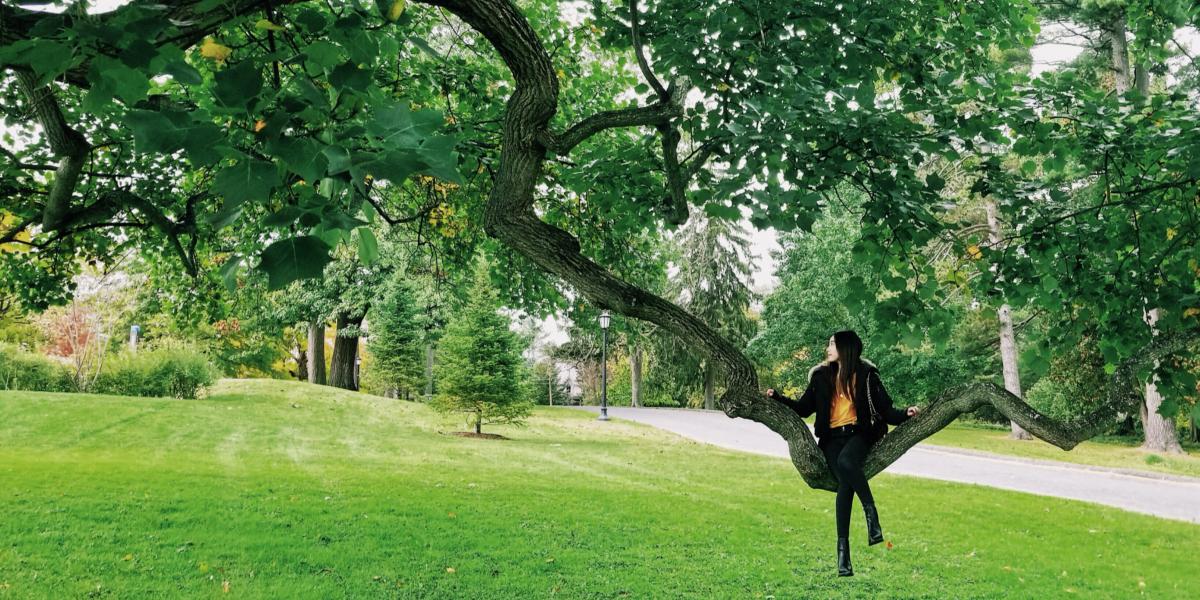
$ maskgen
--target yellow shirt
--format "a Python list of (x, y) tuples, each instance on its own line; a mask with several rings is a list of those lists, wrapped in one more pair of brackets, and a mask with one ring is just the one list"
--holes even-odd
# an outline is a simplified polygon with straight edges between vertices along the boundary
[(830, 427), (837, 427), (850, 424), (855, 424), (857, 421), (855, 406), (850, 397), (846, 394), (844, 390), (837, 390), (831, 402), (830, 419)]

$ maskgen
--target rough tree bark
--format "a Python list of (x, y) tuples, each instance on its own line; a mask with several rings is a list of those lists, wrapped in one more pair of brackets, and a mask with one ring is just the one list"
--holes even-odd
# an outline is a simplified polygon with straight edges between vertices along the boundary
[(425, 348), (425, 380), (424, 395), (427, 402), (431, 399), (434, 389), (434, 377), (433, 373), (434, 361), (434, 348), (431, 342), (427, 342)]
[(710, 359), (705, 365), (703, 374), (704, 388), (704, 408), (707, 410), (716, 410), (715, 393), (715, 388), (716, 368)]
[(630, 356), (631, 392), (631, 406), (636, 407), (642, 407), (642, 362), (643, 354), (641, 348), (636, 346), (631, 349)]
[[(1144, 427), (1144, 440), (1143, 449), (1153, 451), (1176, 454), (1182, 454), (1183, 450), (1179, 440), (1173, 419), (1159, 414), (1158, 410), (1162, 403), (1162, 398), (1152, 376), (1145, 384), (1144, 401), (1139, 408)], [(1155, 308), (1147, 312), (1146, 319), (1153, 331), (1159, 315), (1159, 309)], [(1154, 363), (1156, 368), (1159, 361), (1155, 359)]]
[(338, 333), (335, 340), (330, 368), (329, 385), (348, 390), (357, 390), (357, 382), (355, 376), (355, 365), (358, 354), (359, 336), (341, 336), (343, 330), (350, 327), (357, 328), (363, 322), (363, 317), (351, 318), (340, 314), (336, 320)]
[(308, 376), (309, 370), (307, 357), (308, 355), (304, 344), (297, 342), (296, 345), (296, 359), (297, 363), (296, 376), (299, 381), (306, 381)]
[[(1023, 397), (1020, 382), (1017, 355), (1017, 349), (1010, 306), (1005, 302), (998, 311), (998, 318), (1000, 326), (999, 337), (1002, 368), (1005, 389), (1019, 397)], [(993, 245), (1000, 243), (1001, 235), (999, 221), (996, 215), (995, 203), (989, 198), (985, 205), (986, 215), (988, 223), (990, 239)], [(1033, 437), (1015, 422), (1010, 421), (1011, 432), (1010, 437), (1015, 439), (1028, 440)]]
[(309, 322), (308, 335), (308, 350), (309, 362), (308, 381), (313, 384), (326, 385), (325, 346), (325, 323), (318, 321)]

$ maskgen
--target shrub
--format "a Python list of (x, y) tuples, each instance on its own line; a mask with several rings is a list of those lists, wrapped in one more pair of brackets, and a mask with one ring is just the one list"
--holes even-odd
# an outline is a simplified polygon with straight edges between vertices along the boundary
[(94, 392), (121, 395), (155, 397), (195, 398), (215, 382), (219, 373), (206, 354), (190, 346), (176, 343), (142, 351), (135, 354), (125, 352), (110, 358), (94, 387)]
[(42, 355), (27, 352), (12, 344), (0, 344), (0, 389), (9, 390), (44, 391), (60, 392), (74, 390), (71, 372), (62, 364)]

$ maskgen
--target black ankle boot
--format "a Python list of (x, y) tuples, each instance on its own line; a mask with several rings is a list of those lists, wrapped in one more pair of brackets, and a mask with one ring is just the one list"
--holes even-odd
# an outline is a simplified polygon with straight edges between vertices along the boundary
[(853, 571), (851, 563), (849, 542), (848, 538), (838, 538), (837, 543), (838, 573), (839, 576), (853, 576)]
[(884, 537), (880, 525), (876, 508), (874, 504), (864, 504), (863, 508), (867, 525), (868, 533), (868, 544), (873, 545), (884, 541)]

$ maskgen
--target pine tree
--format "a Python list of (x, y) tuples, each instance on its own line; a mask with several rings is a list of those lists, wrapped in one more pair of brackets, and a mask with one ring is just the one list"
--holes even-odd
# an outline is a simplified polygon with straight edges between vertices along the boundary
[[(678, 239), (679, 269), (672, 282), (672, 292), (681, 306), (738, 345), (743, 345), (754, 335), (756, 324), (749, 315), (749, 305), (759, 297), (750, 287), (752, 274), (750, 244), (743, 229), (737, 223), (726, 220), (695, 215), (681, 231)], [(671, 358), (676, 373), (688, 373), (688, 377), (675, 377), (680, 392), (693, 387), (692, 374), (701, 371), (705, 409), (715, 409), (716, 382), (719, 372), (716, 363), (702, 356), (695, 355), (676, 338), (664, 335), (656, 344), (656, 355)], [(657, 373), (657, 380), (666, 373)]]
[(413, 289), (408, 282), (399, 276), (394, 276), (386, 285), (381, 299), (371, 310), (371, 333), (368, 344), (373, 360), (371, 364), (375, 372), (372, 376), (385, 391), (399, 393), (417, 392), (424, 381), (424, 347)]
[(482, 433), (483, 424), (521, 424), (532, 408), (523, 393), (520, 378), (521, 353), (516, 335), (509, 329), (509, 319), (498, 313), (498, 294), (489, 280), (486, 263), (481, 261), (477, 267), (469, 300), (465, 308), (451, 320), (441, 341), (436, 370), (440, 388), (433, 404), (439, 411), (465, 413), (476, 434)]

